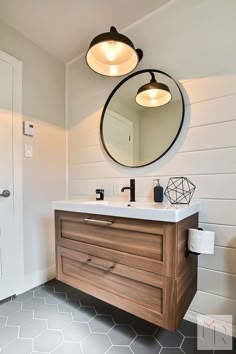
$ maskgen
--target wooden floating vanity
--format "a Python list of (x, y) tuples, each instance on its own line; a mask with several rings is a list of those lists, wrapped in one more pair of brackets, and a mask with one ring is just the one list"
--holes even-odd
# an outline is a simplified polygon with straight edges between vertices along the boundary
[(68, 207), (68, 201), (63, 210), (62, 203), (54, 202), (55, 213), (57, 270), (57, 279), (100, 299), (171, 331), (176, 331), (197, 290), (197, 257), (191, 254), (186, 258), (185, 253), (188, 228), (198, 228), (198, 212), (193, 213), (195, 209), (191, 210), (189, 214), (194, 213), (176, 222), (144, 220), (127, 217), (103, 215), (107, 212), (102, 209), (102, 215), (86, 212), (86, 207), (78, 208), (78, 212), (73, 208)]

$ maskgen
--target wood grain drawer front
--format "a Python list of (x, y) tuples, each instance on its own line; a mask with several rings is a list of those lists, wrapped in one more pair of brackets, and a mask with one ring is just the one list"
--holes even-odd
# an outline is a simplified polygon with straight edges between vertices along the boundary
[[(129, 301), (131, 301), (141, 306), (149, 308), (154, 308), (157, 313), (162, 313), (162, 294), (163, 280), (161, 276), (159, 280), (157, 279), (155, 284), (160, 286), (159, 288), (145, 283), (145, 277), (141, 278), (144, 282), (136, 280), (139, 275), (134, 273), (140, 270), (129, 270), (126, 266), (126, 274), (121, 266), (111, 261), (83, 254), (82, 253), (58, 247), (58, 254), (60, 267), (59, 276), (63, 281), (63, 275), (69, 276), (90, 284), (111, 293), (119, 296)], [(154, 277), (159, 277), (155, 275)]]
[(162, 240), (162, 235), (158, 235), (149, 233), (144, 233), (136, 231), (132, 231), (113, 228), (108, 225), (103, 227), (94, 225), (87, 222), (75, 222), (63, 220), (61, 222), (61, 237), (103, 247), (149, 258), (157, 260), (162, 260), (163, 253)]
[(162, 223), (141, 220), (120, 218), (108, 216), (94, 215), (79, 213), (75, 213), (57, 212), (57, 245), (72, 249), (106, 259), (109, 256), (111, 260), (134, 267), (159, 274), (171, 276), (173, 272), (173, 268), (166, 269), (167, 264), (166, 260), (174, 258), (170, 253), (174, 249), (175, 239), (172, 234), (166, 234), (166, 229)]

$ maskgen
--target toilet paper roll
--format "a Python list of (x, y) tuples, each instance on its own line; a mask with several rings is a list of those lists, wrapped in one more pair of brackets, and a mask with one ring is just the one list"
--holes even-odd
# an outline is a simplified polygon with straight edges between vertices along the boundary
[(215, 233), (211, 231), (206, 231), (195, 229), (189, 229), (188, 232), (188, 247), (189, 251), (198, 253), (207, 254), (213, 254), (214, 252), (214, 245)]

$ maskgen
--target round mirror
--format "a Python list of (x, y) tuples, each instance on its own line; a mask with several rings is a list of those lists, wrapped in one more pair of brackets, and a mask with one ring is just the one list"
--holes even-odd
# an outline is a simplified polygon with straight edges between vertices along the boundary
[[(141, 167), (150, 164), (159, 159), (170, 149), (176, 140), (180, 132), (183, 123), (184, 113), (184, 103), (182, 94), (178, 85), (169, 75), (161, 71), (152, 69), (150, 70), (141, 70), (130, 75), (120, 82), (111, 93), (107, 100), (103, 109), (100, 128), (101, 138), (104, 147), (109, 156), (115, 161), (123, 166), (132, 167)], [(157, 87), (161, 88), (157, 97), (155, 106), (144, 101), (140, 105), (137, 95), (147, 87), (153, 84), (153, 80), (157, 83)], [(146, 97), (148, 96), (145, 91)]]

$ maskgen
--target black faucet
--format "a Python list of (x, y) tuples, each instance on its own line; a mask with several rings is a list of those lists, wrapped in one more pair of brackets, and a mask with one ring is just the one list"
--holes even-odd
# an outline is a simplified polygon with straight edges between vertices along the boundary
[(121, 190), (121, 192), (124, 192), (126, 190), (130, 190), (130, 202), (135, 202), (135, 179), (130, 179), (130, 186), (128, 187), (123, 187)]

